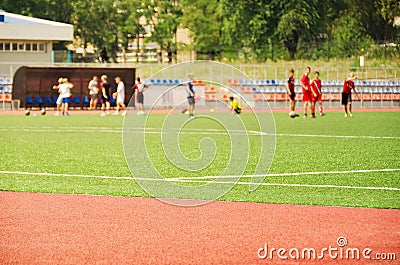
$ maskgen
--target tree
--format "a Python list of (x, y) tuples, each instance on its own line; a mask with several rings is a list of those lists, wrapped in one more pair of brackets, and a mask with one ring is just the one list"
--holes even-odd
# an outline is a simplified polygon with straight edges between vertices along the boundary
[(182, 26), (189, 29), (192, 34), (196, 51), (198, 55), (206, 54), (209, 60), (213, 60), (221, 53), (221, 26), (222, 28), (221, 9), (218, 0), (185, 0), (181, 2), (183, 9)]
[(167, 51), (168, 62), (172, 63), (173, 59), (173, 55), (175, 55), (175, 61), (176, 59), (177, 49), (176, 36), (177, 30), (180, 24), (181, 19), (182, 15), (182, 10), (177, 0), (154, 0), (154, 12), (151, 18), (152, 23), (154, 26), (154, 30), (152, 33), (151, 40), (156, 41), (160, 46), (160, 50), (159, 59), (162, 63), (162, 49)]
[(275, 35), (280, 42), (281, 40), (289, 53), (290, 59), (294, 59), (296, 53), (298, 48), (298, 44), (300, 40), (306, 41), (310, 41), (318, 35), (318, 22), (320, 19), (320, 15), (317, 0), (307, 0), (295, 1), (286, 0), (284, 1), (279, 1), (275, 2), (279, 7), (278, 18), (279, 18), (275, 32)]

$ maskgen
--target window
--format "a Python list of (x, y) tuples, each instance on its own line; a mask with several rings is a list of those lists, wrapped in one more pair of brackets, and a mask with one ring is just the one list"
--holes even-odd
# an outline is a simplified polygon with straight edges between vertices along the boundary
[(36, 52), (42, 53), (46, 53), (47, 47), (47, 43), (45, 42), (0, 42), (0, 52), (3, 51), (10, 52), (8, 51), (17, 52), (29, 52), (38, 53)]

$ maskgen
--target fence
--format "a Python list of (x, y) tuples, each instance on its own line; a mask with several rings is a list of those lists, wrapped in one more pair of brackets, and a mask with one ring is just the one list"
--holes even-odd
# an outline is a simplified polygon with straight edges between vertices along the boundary
[[(253, 81), (243, 82), (232, 71), (232, 75), (219, 76), (217, 71), (210, 70), (204, 79), (205, 85), (197, 88), (204, 92), (204, 106), (217, 105), (217, 101), (226, 101), (229, 93), (222, 87), (229, 86), (239, 89), (248, 101), (256, 107), (265, 108), (268, 102), (271, 107), (286, 107), (288, 103), (285, 87), (285, 82), (290, 68), (294, 68), (296, 80), (300, 78), (304, 70), (304, 66), (295, 67), (240, 64), (234, 66)], [(312, 68), (320, 71), (320, 77), (323, 81), (323, 101), (330, 107), (339, 107), (340, 92), (344, 79), (349, 71), (355, 72), (359, 79), (356, 83), (356, 87), (360, 93), (361, 99), (355, 98), (354, 105), (361, 107), (399, 107), (400, 68), (376, 67), (341, 67), (321, 66)], [(136, 67), (136, 74), (149, 82), (153, 82), (154, 93), (158, 93), (170, 85), (170, 80), (176, 80), (178, 76), (169, 70), (169, 76), (163, 76), (157, 80), (150, 77), (170, 64), (140, 64), (136, 65), (128, 64), (56, 64), (55, 66), (96, 67), (94, 68), (107, 67), (111, 68), (118, 67)], [(0, 63), (0, 108), (7, 109), (12, 107), (13, 76), (20, 65)], [(300, 87), (297, 81), (297, 91), (301, 97)], [(26, 101), (21, 97), (14, 100)], [(212, 84), (206, 80), (213, 80)]]

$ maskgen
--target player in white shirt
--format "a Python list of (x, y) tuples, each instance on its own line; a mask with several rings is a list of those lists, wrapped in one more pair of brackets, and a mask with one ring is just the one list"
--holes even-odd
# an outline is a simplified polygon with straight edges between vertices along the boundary
[(114, 78), (117, 85), (117, 90), (113, 95), (116, 100), (116, 111), (114, 115), (118, 115), (120, 108), (122, 108), (123, 112), (122, 116), (126, 114), (126, 107), (124, 102), (125, 100), (125, 86), (123, 82), (119, 76), (118, 76)]
[(71, 92), (69, 91), (73, 88), (73, 84), (68, 81), (68, 78), (64, 78), (63, 81), (63, 83), (58, 86), (59, 90), (59, 98), (61, 98), (61, 107), (62, 115), (65, 116), (69, 116), (68, 109), (70, 101)]
[(92, 80), (90, 81), (88, 85), (89, 93), (91, 98), (90, 102), (90, 106), (89, 109), (94, 110), (95, 110), (98, 102), (99, 96), (100, 87), (99, 85), (98, 78), (97, 76), (93, 76)]

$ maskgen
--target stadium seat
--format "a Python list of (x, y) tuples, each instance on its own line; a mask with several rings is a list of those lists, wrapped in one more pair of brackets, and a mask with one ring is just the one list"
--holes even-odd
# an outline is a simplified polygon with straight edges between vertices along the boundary
[(2, 86), (0, 86), (0, 93), (3, 93), (4, 91), (4, 87)]
[(257, 102), (260, 101), (264, 100), (263, 99), (263, 95), (261, 94), (253, 94), (253, 100)]
[(322, 94), (322, 101), (329, 101), (330, 99), (330, 94)]
[(214, 87), (206, 87), (205, 89), (205, 93), (216, 93), (217, 91), (218, 90)]
[(54, 106), (55, 102), (55, 101), (52, 100), (50, 96), (45, 96), (43, 102), (46, 107)]
[(154, 85), (155, 83), (156, 85), (156, 81), (154, 79), (150, 79), (150, 84)]
[(225, 94), (223, 94), (221, 98), (223, 102), (224, 101), (228, 101), (229, 99), (229, 97)]
[(205, 94), (205, 101), (217, 101), (217, 98), (215, 94)]
[(41, 108), (43, 104), (43, 100), (40, 96), (36, 96), (34, 101), (39, 107), (40, 108)]
[(25, 102), (26, 108), (30, 107), (29, 108), (33, 106), (35, 103), (32, 97), (30, 96), (26, 96)]
[(329, 93), (329, 88), (325, 87), (322, 87), (321, 91), (323, 92), (321, 93)]
[(177, 85), (181, 84), (180, 83), (180, 81), (176, 79), (175, 81), (174, 79), (174, 84)]
[(11, 102), (12, 100), (12, 94), (4, 94), (4, 101), (7, 102)]
[(12, 86), (10, 85), (8, 85), (4, 87), (4, 92), (7, 93), (12, 93)]
[(77, 104), (81, 104), (81, 102), (78, 96), (74, 96), (72, 102), (72, 103)]
[(5, 78), (4, 77), (0, 77), (0, 85), (4, 85), (5, 83)]

